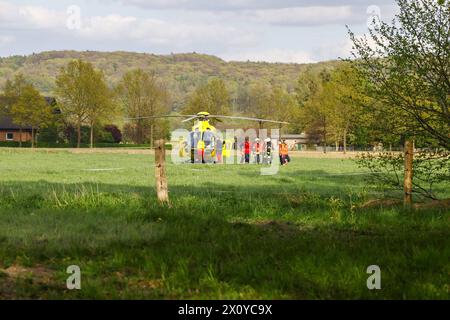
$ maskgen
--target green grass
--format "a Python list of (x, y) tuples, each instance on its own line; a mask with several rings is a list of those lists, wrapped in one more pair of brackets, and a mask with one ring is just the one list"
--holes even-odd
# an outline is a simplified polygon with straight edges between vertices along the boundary
[[(359, 209), (359, 205), (370, 199), (382, 197), (370, 186), (366, 186), (363, 173), (351, 160), (295, 158), (275, 176), (260, 176), (258, 166), (168, 165), (171, 207), (161, 207), (155, 202), (153, 160), (151, 156), (119, 154), (72, 154), (64, 152), (0, 150), (0, 270), (0, 298), (71, 298), (222, 299), (313, 299), (346, 298), (383, 299), (449, 298), (450, 250), (450, 213), (444, 208), (429, 210), (406, 210), (401, 207)], [(67, 265), (80, 265), (82, 274), (82, 289), (70, 291), (65, 288)], [(373, 263), (381, 267), (382, 289), (371, 291), (366, 288), (366, 268)], [(30, 272), (16, 277), (4, 270), (19, 265)], [(437, 187), (441, 196), (450, 197), (449, 184)], [(114, 167), (115, 171), (88, 171)]]

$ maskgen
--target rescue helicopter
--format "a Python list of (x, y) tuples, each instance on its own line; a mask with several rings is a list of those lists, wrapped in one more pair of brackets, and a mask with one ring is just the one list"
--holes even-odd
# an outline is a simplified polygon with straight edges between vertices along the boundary
[[(217, 130), (210, 122), (211, 118), (222, 123), (222, 119), (250, 121), (259, 122), (259, 129), (261, 129), (264, 123), (278, 124), (280, 128), (284, 125), (288, 125), (290, 122), (272, 120), (249, 117), (234, 116), (220, 115), (213, 115), (206, 111), (202, 111), (194, 115), (166, 115), (148, 116), (132, 118), (125, 118), (128, 120), (154, 119), (163, 118), (186, 118), (182, 121), (183, 123), (187, 122), (194, 121), (190, 134), (199, 134), (198, 141), (199, 145), (194, 148), (201, 149), (205, 150), (205, 142), (208, 142), (208, 133), (210, 132), (214, 135)], [(226, 146), (226, 150), (230, 151), (235, 141), (225, 140)]]
[(210, 124), (210, 119), (214, 119), (220, 121), (223, 119), (232, 119), (248, 121), (254, 121), (259, 123), (260, 130), (262, 127), (263, 123), (272, 123), (280, 125), (280, 126), (289, 124), (289, 122), (279, 121), (274, 120), (262, 119), (250, 117), (233, 116), (219, 115), (213, 115), (206, 111), (202, 111), (194, 115), (168, 115), (148, 116), (132, 118), (125, 118), (128, 120), (152, 119), (163, 118), (187, 118), (181, 122), (188, 122), (194, 120), (194, 124), (191, 131), (195, 131), (196, 128), (202, 133), (206, 132), (208, 129), (215, 132), (216, 128)]

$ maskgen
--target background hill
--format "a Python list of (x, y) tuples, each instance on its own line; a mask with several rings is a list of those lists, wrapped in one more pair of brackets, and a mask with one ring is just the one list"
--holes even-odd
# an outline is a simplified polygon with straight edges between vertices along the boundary
[(55, 80), (60, 68), (73, 59), (81, 59), (91, 62), (97, 68), (103, 71), (110, 85), (115, 85), (126, 71), (138, 68), (148, 71), (155, 71), (166, 84), (171, 95), (173, 111), (178, 111), (183, 105), (186, 98), (196, 87), (206, 82), (212, 77), (219, 77), (225, 81), (232, 97), (233, 107), (235, 112), (243, 111), (247, 89), (250, 84), (260, 81), (284, 87), (290, 92), (294, 92), (299, 75), (309, 69), (320, 69), (333, 67), (337, 62), (333, 61), (315, 64), (293, 64), (254, 62), (226, 62), (217, 57), (213, 56), (194, 53), (162, 55), (126, 52), (64, 51), (52, 51), (24, 56), (16, 56), (0, 58), (0, 87), (9, 78), (20, 72), (24, 74), (43, 94), (52, 95), (55, 85)]

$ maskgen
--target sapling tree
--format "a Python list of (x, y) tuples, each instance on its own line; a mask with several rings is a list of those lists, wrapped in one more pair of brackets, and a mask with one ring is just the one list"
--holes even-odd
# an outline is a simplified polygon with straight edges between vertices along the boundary
[[(406, 151), (406, 146), (412, 146), (412, 141), (417, 138), (433, 140), (443, 150), (448, 150), (450, 146), (450, 114), (448, 109), (450, 100), (450, 47), (449, 43), (450, 31), (450, 0), (396, 0), (400, 10), (393, 21), (389, 23), (375, 20), (367, 35), (360, 37), (349, 31), (353, 44), (354, 65), (356, 69), (365, 80), (367, 93), (378, 102), (377, 106), (384, 115), (383, 121), (391, 127), (386, 130), (395, 130), (404, 137)], [(408, 192), (414, 185), (412, 169), (406, 166), (414, 162), (405, 160), (405, 172), (410, 172), (410, 181), (407, 187), (405, 183), (405, 204), (411, 204), (411, 198)], [(405, 157), (411, 153), (405, 152)]]

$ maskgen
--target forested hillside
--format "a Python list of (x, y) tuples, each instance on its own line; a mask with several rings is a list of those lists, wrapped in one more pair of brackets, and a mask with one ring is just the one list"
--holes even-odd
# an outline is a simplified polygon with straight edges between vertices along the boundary
[(261, 82), (283, 87), (289, 92), (293, 92), (300, 75), (308, 69), (321, 69), (331, 67), (337, 62), (329, 62), (309, 65), (303, 64), (295, 64), (244, 62), (226, 62), (217, 57), (194, 53), (182, 54), (160, 55), (126, 52), (103, 52), (87, 51), (83, 52), (71, 51), (52, 51), (24, 56), (17, 56), (0, 58), (0, 87), (8, 79), (19, 73), (24, 73), (43, 94), (52, 95), (55, 87), (55, 79), (60, 69), (73, 59), (80, 59), (90, 62), (97, 68), (102, 70), (111, 86), (116, 85), (126, 72), (133, 69), (140, 68), (146, 71), (154, 71), (165, 83), (170, 93), (172, 109), (177, 112), (184, 105), (187, 95), (200, 85), (206, 83), (211, 77), (217, 77), (224, 80), (232, 98), (233, 111), (238, 112), (246, 111), (246, 99), (250, 85)]

